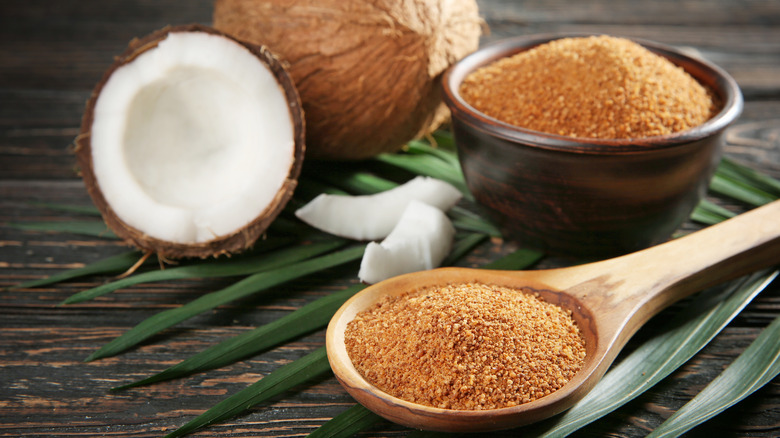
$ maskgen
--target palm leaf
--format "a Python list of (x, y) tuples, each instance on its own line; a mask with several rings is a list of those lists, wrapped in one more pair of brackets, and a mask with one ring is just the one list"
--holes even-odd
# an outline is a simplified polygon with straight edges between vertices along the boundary
[(290, 340), (305, 333), (325, 327), (332, 316), (344, 302), (356, 293), (365, 288), (365, 285), (357, 285), (316, 300), (285, 316), (273, 322), (264, 325), (215, 345), (157, 374), (136, 382), (116, 388), (116, 390), (155, 383), (207, 370), (221, 367), (258, 353), (270, 347)]
[(73, 213), (84, 215), (93, 216), (100, 216), (101, 214), (99, 210), (94, 206), (79, 206), (67, 204), (52, 203), (36, 202), (31, 203), (31, 205), (48, 209), (58, 211)]
[[(110, 293), (119, 289), (142, 283), (197, 278), (209, 278), (247, 275), (283, 266), (336, 248), (345, 244), (343, 240), (332, 239), (328, 241), (282, 249), (266, 254), (255, 255), (248, 257), (226, 258), (183, 266), (174, 267), (141, 273), (110, 282), (75, 294), (65, 300), (62, 304), (73, 304), (89, 300)], [(276, 239), (272, 241), (264, 242), (263, 247), (267, 252), (290, 241)]]
[[(201, 352), (160, 373), (130, 384), (115, 388), (117, 390), (159, 382), (206, 370), (220, 367), (257, 353), (269, 347), (291, 339), (304, 333), (324, 327), (338, 308), (350, 297), (365, 287), (365, 285), (358, 285), (319, 299), (275, 321), (223, 342)], [(453, 254), (469, 250), (487, 236), (470, 235), (459, 241), (464, 248), (463, 250), (454, 249)]]
[(690, 401), (652, 432), (648, 437), (676, 437), (722, 412), (745, 398), (774, 379), (780, 372), (780, 317), (777, 317), (739, 357), (721, 374)]
[[(338, 308), (350, 297), (366, 286), (358, 285), (317, 300), (276, 321), (265, 325), (216, 345), (195, 355), (176, 365), (148, 378), (130, 384), (115, 388), (116, 390), (145, 385), (223, 366), (254, 354), (272, 346), (289, 340), (304, 333), (324, 327)], [(463, 248), (453, 250), (452, 255), (466, 252), (486, 238), (486, 236), (470, 234), (458, 242)]]
[(100, 275), (124, 272), (131, 267), (142, 258), (143, 254), (138, 251), (130, 251), (113, 256), (79, 268), (69, 269), (59, 273), (43, 278), (25, 282), (9, 287), (9, 289), (30, 288), (53, 284), (80, 277), (91, 275)]
[(711, 201), (706, 199), (702, 199), (699, 204), (699, 207), (703, 208), (724, 218), (723, 220), (734, 217), (738, 214), (721, 206)]
[(741, 180), (736, 179), (732, 176), (716, 173), (713, 177), (710, 186), (710, 190), (723, 196), (729, 197), (752, 206), (760, 206), (776, 200), (778, 196), (774, 196)]
[(724, 292), (713, 289), (703, 297), (696, 298), (701, 305), (686, 307), (669, 325), (670, 329), (657, 335), (639, 347), (619, 363), (613, 366), (599, 383), (578, 403), (561, 415), (541, 424), (532, 430), (539, 433), (539, 437), (558, 437), (567, 435), (613, 411), (641, 394), (680, 367), (706, 345), (762, 290), (779, 274), (775, 271), (758, 273), (735, 282)]
[(691, 220), (708, 225), (712, 225), (723, 221), (736, 215), (737, 214), (708, 200), (702, 199), (693, 212), (691, 216)]
[(471, 197), (459, 168), (455, 168), (449, 163), (431, 155), (393, 154), (382, 154), (374, 159), (378, 162), (388, 164), (408, 171), (414, 174), (427, 176), (439, 179), (449, 183), (458, 188), (469, 200)]
[(477, 233), (469, 233), (464, 237), (458, 238), (455, 242), (449, 254), (445, 258), (442, 263), (443, 266), (453, 265), (455, 262), (463, 257), (481, 243), (488, 238), (489, 235)]
[(460, 172), (460, 163), (456, 152), (454, 149), (454, 144), (451, 138), (445, 139), (439, 135), (436, 148), (425, 142), (419, 140), (411, 141), (407, 146), (406, 151), (411, 154), (425, 154), (433, 156), (445, 162)]
[(494, 224), (466, 209), (455, 205), (448, 213), (453, 221), (453, 225), (457, 228), (464, 231), (469, 231), (486, 234), (495, 237), (501, 237), (501, 232)]
[(377, 175), (368, 172), (351, 169), (343, 169), (338, 172), (321, 172), (317, 174), (317, 178), (327, 183), (337, 187), (355, 195), (370, 195), (392, 189), (400, 185), (395, 182)]
[(436, 130), (430, 134), (435, 144), (439, 147), (454, 149), (455, 147), (454, 140), (454, 136), (453, 132), (449, 129), (445, 128), (441, 128)]
[(722, 216), (717, 214), (709, 210), (700, 207), (696, 207), (692, 213), (690, 219), (696, 222), (707, 225), (711, 225), (716, 224), (726, 219)]
[(252, 275), (224, 289), (203, 296), (180, 307), (160, 312), (146, 319), (125, 333), (111, 341), (89, 356), (85, 361), (90, 361), (115, 355), (147, 339), (157, 333), (178, 323), (203, 312), (227, 303), (270, 288), (293, 279), (358, 259), (362, 256), (365, 246), (359, 246), (311, 259)]
[(723, 158), (717, 170), (722, 174), (729, 176), (733, 179), (741, 181), (776, 196), (780, 196), (780, 181), (770, 176), (757, 171), (756, 170), (740, 164), (735, 161), (728, 158)]
[(751, 206), (760, 206), (777, 199), (780, 194), (780, 180), (776, 179), (724, 157), (719, 164), (710, 184), (710, 191), (743, 202)]
[(540, 251), (521, 248), (507, 255), (502, 258), (483, 266), (483, 269), (500, 270), (514, 270), (523, 269), (531, 266), (544, 257), (544, 253)]
[(290, 388), (331, 371), (327, 358), (325, 347), (321, 347), (311, 353), (279, 368), (248, 387), (229, 397), (165, 437), (169, 438), (182, 436), (202, 427), (236, 416), (245, 410), (257, 404), (282, 393)]
[(22, 230), (46, 232), (69, 233), (108, 239), (117, 239), (118, 237), (102, 222), (94, 221), (77, 221), (55, 222), (42, 222), (10, 223), (6, 225)]

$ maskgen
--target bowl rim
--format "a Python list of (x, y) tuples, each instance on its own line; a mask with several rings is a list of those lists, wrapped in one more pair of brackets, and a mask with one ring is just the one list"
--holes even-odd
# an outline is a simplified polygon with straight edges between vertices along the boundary
[[(555, 32), (524, 35), (497, 40), (478, 49), (460, 60), (444, 72), (442, 81), (443, 99), (451, 113), (453, 120), (468, 124), (473, 128), (522, 146), (562, 151), (597, 154), (610, 153), (637, 153), (673, 147), (697, 141), (716, 134), (735, 121), (742, 112), (744, 104), (742, 93), (735, 79), (723, 69), (708, 60), (686, 54), (683, 49), (650, 40), (602, 33), (559, 33)], [(702, 124), (684, 131), (665, 135), (630, 139), (601, 139), (581, 137), (571, 137), (537, 131), (509, 124), (484, 114), (467, 103), (459, 93), (459, 87), (465, 77), (472, 72), (497, 60), (554, 40), (569, 37), (585, 37), (605, 35), (627, 39), (637, 43), (681, 67), (698, 81), (710, 87), (721, 100), (721, 110), (714, 116)]]

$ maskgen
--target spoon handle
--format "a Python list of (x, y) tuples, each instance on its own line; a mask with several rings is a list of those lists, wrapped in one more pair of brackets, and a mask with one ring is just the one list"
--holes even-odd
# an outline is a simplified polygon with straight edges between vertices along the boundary
[(582, 266), (581, 279), (590, 278), (570, 288), (569, 292), (604, 312), (614, 312), (615, 331), (626, 331), (626, 325), (638, 327), (665, 307), (693, 293), (762, 268), (780, 264), (780, 200), (771, 203), (686, 236), (648, 249), (617, 258)]

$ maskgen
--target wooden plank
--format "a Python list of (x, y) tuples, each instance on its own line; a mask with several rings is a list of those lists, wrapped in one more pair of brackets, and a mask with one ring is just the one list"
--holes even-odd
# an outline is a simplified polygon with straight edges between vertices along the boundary
[[(157, 372), (219, 341), (274, 320), (303, 305), (354, 282), (355, 265), (279, 287), (266, 296), (251, 297), (185, 321), (120, 356), (83, 364), (85, 356), (147, 317), (230, 284), (232, 279), (196, 280), (137, 285), (80, 305), (60, 307), (56, 305), (71, 294), (109, 280), (110, 276), (88, 277), (48, 287), (3, 291), (0, 295), (0, 437), (159, 436), (181, 425), (238, 390), (323, 344), (322, 330), (227, 367), (131, 391), (112, 393), (108, 389)], [(53, 211), (35, 203), (46, 202), (87, 206), (92, 204), (75, 172), (75, 161), (68, 148), (78, 131), (85, 100), (105, 69), (132, 39), (169, 24), (209, 23), (212, 0), (138, 0), (133, 2), (18, 0), (0, 2), (0, 190), (0, 288), (88, 263), (128, 250), (118, 242), (69, 234), (21, 231), (8, 223), (87, 219), (81, 215)], [(736, 77), (748, 101), (739, 123), (729, 130), (726, 154), (780, 178), (780, 2), (689, 1), (617, 2), (598, 0), (586, 4), (559, 0), (543, 1), (485, 0), (478, 2), (491, 31), (484, 43), (508, 36), (551, 31), (611, 33), (694, 47)], [(637, 437), (646, 435), (728, 365), (780, 311), (780, 285), (776, 282), (752, 302), (716, 339), (686, 365), (635, 401), (575, 434), (584, 437)], [(192, 436), (303, 436), (355, 403), (332, 377), (326, 376), (253, 408), (241, 416), (213, 426)], [(780, 383), (777, 379), (756, 394), (692, 432), (690, 436), (738, 436), (775, 437), (780, 435)], [(462, 263), (475, 266), (511, 250), (511, 243), (490, 242)], [(683, 302), (662, 313), (637, 334), (629, 349), (663, 328), (666, 320), (690, 302)], [(407, 429), (382, 421), (364, 436), (406, 436)], [(496, 437), (516, 437), (523, 429), (489, 434)], [(567, 261), (549, 258), (539, 266), (555, 266)]]

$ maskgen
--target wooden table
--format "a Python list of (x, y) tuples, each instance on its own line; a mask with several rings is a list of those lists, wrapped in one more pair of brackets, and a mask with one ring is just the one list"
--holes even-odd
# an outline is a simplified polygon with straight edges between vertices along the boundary
[[(355, 264), (278, 287), (270, 296), (245, 299), (187, 321), (124, 354), (91, 363), (81, 362), (88, 354), (147, 317), (230, 283), (226, 280), (182, 281), (135, 286), (81, 305), (58, 307), (57, 303), (76, 292), (107, 280), (103, 277), (89, 277), (52, 286), (0, 292), (0, 436), (159, 436), (180, 426), (198, 414), (280, 366), (324, 344), (322, 332), (316, 332), (268, 352), (224, 368), (131, 391), (111, 393), (107, 389), (157, 372), (216, 342), (275, 319), (354, 280)], [(155, 0), (111, 2), (92, 0), (4, 0), (0, 5), (0, 278), (0, 287), (84, 265), (127, 250), (114, 241), (71, 234), (20, 231), (9, 223), (70, 220), (81, 216), (51, 210), (38, 203), (92, 205), (74, 169), (75, 162), (69, 146), (76, 135), (86, 98), (104, 70), (131, 39), (169, 24), (210, 23), (210, 0)], [(727, 154), (775, 176), (780, 176), (780, 1), (677, 0), (609, 2), (481, 0), (481, 11), (492, 31), (485, 41), (521, 34), (555, 31), (591, 31), (651, 39), (670, 44), (693, 47), (731, 73), (741, 85), (747, 102), (742, 118), (730, 131)], [(643, 436), (695, 394), (736, 357), (780, 311), (780, 286), (771, 285), (703, 351), (655, 388), (609, 416), (578, 432), (577, 436)], [(329, 375), (253, 408), (248, 413), (201, 431), (195, 436), (289, 436), (306, 434), (355, 403)], [(780, 436), (780, 380), (776, 379), (757, 393), (694, 431), (689, 436)], [(463, 263), (474, 264), (510, 247), (500, 243), (489, 243)], [(408, 430), (382, 421), (367, 433), (371, 436), (404, 436)], [(637, 335), (652, 333), (664, 324), (658, 317)], [(494, 436), (517, 436), (520, 431), (508, 431)]]

